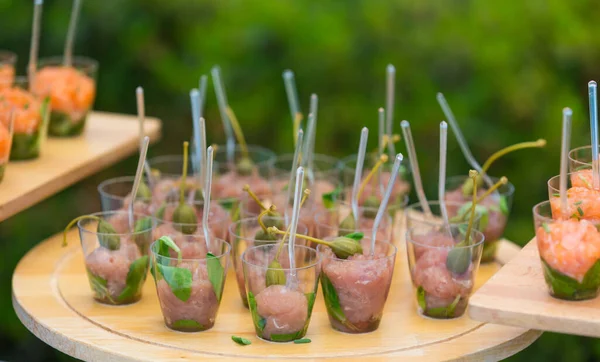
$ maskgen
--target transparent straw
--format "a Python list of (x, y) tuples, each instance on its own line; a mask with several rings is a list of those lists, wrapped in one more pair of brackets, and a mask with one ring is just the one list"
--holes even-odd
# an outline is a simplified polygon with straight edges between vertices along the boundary
[[(145, 120), (145, 108), (144, 91), (142, 87), (138, 86), (136, 89), (136, 99), (137, 109), (139, 128), (140, 150), (141, 151), (145, 136), (145, 126), (144, 128)], [(153, 180), (152, 173), (150, 167), (147, 162), (144, 162), (144, 172), (150, 188), (152, 188), (153, 184)]]
[(235, 143), (235, 139), (232, 126), (227, 115), (228, 102), (224, 86), (221, 78), (219, 66), (214, 66), (211, 71), (215, 91), (223, 125), (227, 140), (226, 141), (226, 150), (228, 162), (234, 162)]
[(560, 189), (561, 213), (563, 218), (568, 218), (567, 211), (567, 183), (568, 161), (568, 154), (570, 150), (570, 140), (571, 126), (572, 110), (568, 107), (563, 109), (562, 132), (561, 158), (560, 163)]
[(446, 165), (447, 149), (447, 124), (444, 120), (440, 124), (440, 144), (439, 157), (440, 161), (439, 168), (438, 191), (438, 197), (440, 204), (440, 209), (442, 216), (445, 227), (449, 225), (448, 215), (446, 207), (445, 198)]
[(355, 221), (358, 221), (358, 193), (360, 186), (362, 175), (362, 171), (365, 157), (366, 149), (368, 138), (368, 127), (362, 127), (361, 134), (356, 164), (354, 181), (353, 185), (352, 194), (351, 205), (353, 217)]
[(141, 180), (144, 168), (149, 142), (149, 137), (145, 136), (143, 140), (136, 172), (134, 182), (131, 193), (131, 200), (129, 205), (128, 216), (130, 230), (134, 231), (134, 217), (133, 213), (134, 205), (139, 187)]
[[(300, 211), (300, 206), (302, 195), (302, 188), (304, 176), (304, 170), (302, 167), (298, 167), (296, 174), (296, 181), (294, 193), (294, 199), (292, 217), (291, 221), (289, 238), (288, 245), (288, 249), (290, 265), (290, 279), (295, 280), (296, 275), (295, 264), (295, 242), (298, 223)], [(292, 187), (288, 187), (289, 190)]]
[(28, 68), (29, 85), (34, 84), (33, 80), (37, 71), (37, 65), (39, 45), (40, 31), (40, 26), (42, 14), (43, 0), (34, 0), (34, 11), (32, 27), (32, 35), (30, 49), (30, 54)]
[(389, 153), (390, 158), (394, 157), (395, 153), (395, 145), (391, 142), (393, 129), (394, 102), (395, 92), (395, 68), (392, 64), (388, 64), (386, 68), (386, 107), (385, 105), (386, 113), (386, 132), (390, 140), (388, 147)]
[(286, 224), (288, 224), (289, 217), (288, 216), (288, 208), (287, 203), (289, 203), (292, 188), (291, 187), (294, 181), (294, 170), (296, 170), (298, 166), (299, 162), (302, 145), (303, 137), (304, 132), (300, 129), (297, 136), (297, 141), (294, 153), (292, 164), (292, 170), (291, 168), (286, 195), (286, 204), (284, 214)]
[(467, 161), (472, 168), (479, 172), (488, 186), (489, 187), (493, 186), (493, 182), (486, 173), (483, 173), (481, 165), (479, 164), (472, 154), (467, 143), (457, 122), (452, 111), (449, 106), (443, 94), (439, 92), (436, 97), (438, 102), (442, 109), (445, 116), (448, 121), (457, 140), (464, 156)]
[(393, 189), (401, 163), (403, 160), (403, 155), (399, 153), (396, 155), (395, 160), (393, 167), (384, 196), (382, 200), (377, 213), (375, 219), (372, 230), (371, 245), (371, 256), (375, 255), (374, 254), (376, 237), (379, 226), (383, 218), (386, 213), (386, 209), (393, 190)]
[[(384, 108), (379, 108), (378, 111), (378, 155), (382, 155), (384, 150), (384, 146), (383, 141), (384, 143), (385, 127), (385, 113)], [(383, 192), (383, 183), (381, 177), (381, 166), (377, 171), (378, 178), (379, 182), (380, 191)]]
[(302, 153), (302, 157), (301, 164), (302, 165), (306, 166), (307, 171), (307, 175), (310, 183), (312, 185), (314, 181), (314, 175), (313, 171), (308, 162), (309, 162), (308, 158), (309, 156), (311, 145), (311, 135), (314, 131), (315, 125), (315, 117), (311, 112), (308, 116), (307, 129), (307, 135)]
[(404, 137), (409, 158), (412, 169), (413, 179), (415, 186), (416, 192), (422, 209), (427, 217), (431, 216), (431, 211), (424, 191), (423, 184), (421, 179), (417, 156), (416, 151), (413, 140), (409, 122), (404, 119), (401, 123), (402, 132)]
[(205, 145), (201, 143), (201, 138), (199, 120), (201, 116), (200, 113), (201, 102), (200, 97), (200, 93), (198, 89), (192, 89), (189, 94), (191, 103), (193, 125), (192, 154), (192, 166), (195, 174), (199, 179), (202, 184), (202, 177), (200, 174), (200, 170), (204, 161), (201, 157), (201, 149), (205, 148)]
[(208, 249), (210, 244), (209, 239), (209, 226), (208, 219), (210, 211), (211, 190), (212, 184), (213, 162), (213, 147), (209, 146), (207, 149), (206, 166), (206, 174), (204, 191), (204, 204), (202, 224), (203, 228), (204, 236), (206, 243)]
[(300, 113), (299, 101), (295, 81), (294, 72), (288, 69), (283, 72), (283, 76), (285, 88), (289, 104), (292, 121), (294, 122), (298, 113)]
[(590, 118), (591, 138), (592, 160), (592, 184), (594, 189), (600, 189), (600, 179), (598, 163), (598, 122), (597, 99), (597, 85), (595, 81), (591, 81), (588, 83), (589, 105)]
[(81, 6), (81, 0), (74, 0), (68, 29), (67, 37), (64, 50), (64, 65), (68, 67), (72, 66), (74, 44), (76, 32), (77, 24)]
[(204, 115), (205, 104), (206, 98), (207, 80), (207, 76), (206, 75), (202, 75), (199, 80), (199, 97), (198, 95), (199, 103), (199, 117), (203, 117)]
[[(316, 132), (318, 113), (318, 97), (316, 94), (312, 94), (310, 100), (310, 114), (312, 114), (314, 118), (314, 126), (312, 132), (309, 136), (310, 136), (310, 147), (308, 148), (308, 152), (305, 156), (307, 159), (307, 163), (308, 167), (314, 178), (314, 152), (315, 148)], [(310, 181), (314, 181), (314, 179)]]

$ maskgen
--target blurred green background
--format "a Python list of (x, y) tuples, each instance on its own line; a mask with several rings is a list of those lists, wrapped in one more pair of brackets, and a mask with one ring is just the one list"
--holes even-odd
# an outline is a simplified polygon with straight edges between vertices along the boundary
[[(163, 141), (150, 149), (150, 156), (179, 152), (181, 142), (192, 134), (188, 92), (215, 63), (221, 66), (231, 106), (236, 111), (249, 143), (261, 144), (278, 152), (292, 152), (292, 127), (281, 75), (286, 67), (295, 70), (303, 111), (307, 112), (310, 93), (315, 92), (321, 97), (316, 151), (341, 157), (355, 152), (361, 126), (372, 127), (370, 148), (375, 146), (376, 108), (384, 105), (386, 64), (393, 63), (397, 72), (395, 132), (400, 133), (399, 121), (410, 120), (427, 192), (434, 199), (437, 174), (438, 125), (443, 116), (434, 96), (439, 90), (445, 94), (478, 160), (482, 162), (493, 152), (512, 143), (543, 138), (549, 140), (546, 149), (527, 150), (505, 156), (492, 167), (491, 175), (506, 175), (516, 186), (515, 202), (506, 237), (522, 245), (533, 236), (531, 206), (547, 197), (546, 180), (559, 171), (561, 109), (569, 105), (574, 111), (572, 147), (588, 143), (587, 80), (598, 78), (600, 43), (595, 24), (600, 16), (597, 0), (472, 1), (452, 0), (434, 2), (405, 0), (385, 1), (300, 1), (84, 0), (75, 53), (96, 58), (100, 63), (96, 109), (130, 114), (135, 112), (134, 88), (141, 84), (145, 88), (147, 114), (163, 119)], [(69, 359), (36, 339), (20, 324), (11, 306), (11, 275), (19, 259), (37, 242), (57, 232), (75, 215), (100, 210), (96, 187), (105, 178), (134, 173), (136, 159), (130, 158), (1, 223), (0, 307), (0, 359), (34, 361)], [(592, 361), (600, 359), (600, 342), (586, 338), (546, 333), (540, 340), (510, 361)], [(0, 47), (19, 53), (19, 70), (23, 73), (27, 61), (31, 30), (32, 0), (0, 0)], [(71, 0), (47, 0), (44, 8), (40, 56), (61, 54), (71, 8)], [(209, 83), (206, 114), (210, 143), (223, 143), (224, 139), (213, 90)], [(465, 174), (468, 168), (453, 137), (449, 138), (448, 175)], [(397, 147), (404, 152), (402, 141)]]

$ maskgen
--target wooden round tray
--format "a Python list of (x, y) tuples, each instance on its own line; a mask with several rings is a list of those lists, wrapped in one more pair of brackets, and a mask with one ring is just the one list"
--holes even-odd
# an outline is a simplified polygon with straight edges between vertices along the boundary
[[(539, 331), (476, 322), (466, 315), (453, 320), (433, 320), (418, 315), (406, 263), (404, 247), (399, 248), (393, 281), (383, 318), (378, 330), (369, 334), (353, 335), (336, 332), (330, 327), (321, 293), (317, 297), (307, 337), (313, 341), (309, 344), (278, 344), (259, 340), (255, 335), (250, 314), (242, 305), (233, 271), (229, 272), (216, 324), (211, 330), (197, 333), (182, 333), (169, 330), (164, 324), (152, 276), (148, 277), (141, 302), (126, 306), (106, 306), (93, 301), (85, 270), (78, 236), (75, 230), (69, 233), (69, 247), (61, 248), (62, 235), (57, 235), (43, 242), (29, 252), (19, 263), (13, 276), (13, 306), (22, 323), (44, 342), (74, 357), (89, 361), (179, 360), (224, 357), (228, 360), (242, 359), (246, 361), (270, 359), (316, 359), (347, 360), (350, 356), (368, 360), (438, 361), (453, 360), (497, 360), (513, 355), (533, 343), (540, 335)], [(508, 261), (520, 249), (513, 243), (502, 241), (499, 250), (501, 263)], [(495, 263), (481, 266), (477, 280), (477, 286), (481, 285), (499, 269), (501, 264)], [(252, 346), (239, 346), (231, 340), (232, 334), (252, 340)]]

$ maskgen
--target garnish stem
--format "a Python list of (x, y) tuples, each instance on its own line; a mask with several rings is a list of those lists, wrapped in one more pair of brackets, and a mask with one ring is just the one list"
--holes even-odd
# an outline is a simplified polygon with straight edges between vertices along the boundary
[(243, 186), (243, 191), (247, 192), (250, 197), (256, 202), (261, 209), (261, 210), (265, 210), (268, 211), (267, 209), (261, 201), (252, 190), (251, 190), (249, 185), (247, 184)]
[(478, 172), (474, 170), (470, 170), (469, 175), (472, 180), (474, 184), (473, 189), (473, 199), (472, 203), (471, 212), (467, 229), (465, 239), (465, 245), (469, 246), (469, 241), (473, 226), (475, 216), (476, 212), (477, 198), (477, 185), (476, 181), (478, 174)]
[(184, 195), (186, 184), (186, 180), (188, 168), (188, 150), (189, 144), (186, 140), (183, 144), (184, 148), (183, 157), (183, 168), (182, 177), (180, 185), (180, 195), (179, 204), (182, 205), (186, 202), (185, 201)]
[(387, 162), (388, 158), (387, 154), (382, 154), (376, 164), (374, 166), (369, 173), (362, 182), (358, 191), (356, 199), (359, 200), (361, 195), (364, 190), (365, 186), (369, 183), (370, 180), (380, 167), (383, 163)]
[[(306, 240), (311, 241), (315, 243), (324, 245), (329, 246), (331, 246), (331, 242), (311, 237), (311, 236), (300, 234), (296, 234), (296, 237), (299, 237)], [(281, 235), (285, 235), (288, 233), (278, 229), (277, 227), (273, 226), (268, 228), (269, 232)]]
[(481, 203), (483, 200), (499, 188), (504, 185), (508, 182), (507, 178), (503, 176), (501, 179), (485, 192), (481, 197), (477, 198), (478, 199), (474, 202), (477, 204)]
[(262, 211), (259, 215), (257, 219), (260, 226), (263, 231), (267, 232), (267, 228), (262, 220), (265, 215), (274, 210), (273, 206), (271, 206), (270, 209), (266, 209)]
[(83, 219), (92, 219), (98, 221), (102, 220), (98, 217), (93, 215), (82, 215), (72, 220), (65, 228), (63, 234), (63, 240), (62, 247), (66, 247), (67, 245), (67, 234), (68, 232), (74, 224)]
[(509, 146), (496, 152), (489, 157), (485, 162), (482, 167), (482, 174), (486, 174), (488, 169), (490, 168), (491, 164), (501, 157), (511, 152), (522, 149), (529, 148), (536, 148), (534, 147), (540, 148), (546, 146), (546, 140), (542, 139), (538, 139), (540, 140), (529, 142), (524, 142)]
[[(277, 250), (276, 255), (274, 260), (278, 260), (279, 257), (284, 245), (286, 237), (288, 236), (291, 229), (291, 223), (287, 228)], [(301, 209), (306, 200), (310, 194), (310, 190), (305, 188), (303, 197), (301, 201), (300, 207)], [(300, 236), (297, 233), (296, 236)]]
[(248, 149), (242, 130), (236, 116), (233, 111), (229, 105), (226, 106), (225, 111), (229, 119), (235, 135), (238, 142), (241, 148), (244, 157), (248, 157), (249, 153), (248, 154)]

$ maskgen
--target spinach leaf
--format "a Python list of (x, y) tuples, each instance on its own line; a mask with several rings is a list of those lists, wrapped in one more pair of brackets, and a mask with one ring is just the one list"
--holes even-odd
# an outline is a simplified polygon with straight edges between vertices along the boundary
[(311, 343), (311, 339), (307, 338), (300, 338), (302, 339), (298, 339), (294, 340), (294, 344), (302, 344)]
[(206, 255), (207, 259), (207, 263), (208, 277), (213, 287), (216, 296), (218, 301), (221, 300), (225, 277), (224, 269), (221, 263), (219, 258), (215, 257), (212, 253), (208, 252)]
[(327, 311), (329, 315), (350, 329), (357, 330), (357, 328), (348, 321), (344, 313), (340, 303), (339, 298), (335, 289), (332, 283), (329, 279), (325, 273), (321, 273), (321, 283)]
[(445, 307), (428, 308), (426, 302), (426, 292), (420, 285), (417, 289), (417, 301), (424, 315), (426, 315), (435, 318), (453, 318), (455, 314), (455, 310), (462, 296), (457, 295), (453, 302), (449, 305)]
[(572, 300), (580, 300), (593, 298), (597, 295), (598, 289), (600, 286), (600, 260), (597, 261), (586, 273), (581, 284), (576, 280), (550, 267), (545, 260), (541, 259), (543, 267), (544, 275), (546, 281), (554, 296), (561, 299)]
[(172, 328), (193, 329), (198, 329), (203, 330), (205, 329), (201, 324), (194, 320), (186, 319), (181, 319), (183, 320), (178, 320), (172, 323)]
[(328, 209), (330, 209), (334, 207), (340, 195), (343, 191), (343, 187), (339, 186), (332, 191), (328, 193), (324, 193), (322, 196), (322, 201), (324, 206)]
[(417, 301), (419, 306), (424, 313), (427, 309), (426, 301), (425, 296), (425, 291), (422, 286), (419, 286), (417, 289)]
[(304, 330), (300, 330), (300, 331), (292, 333), (284, 334), (271, 334), (270, 339), (271, 340), (275, 342), (287, 342), (296, 340), (300, 338), (304, 334)]
[(116, 302), (112, 298), (108, 290), (107, 285), (107, 280), (94, 274), (88, 269), (86, 268), (91, 288), (97, 296), (101, 299), (108, 299), (111, 303), (116, 304)]
[(356, 241), (360, 241), (363, 239), (364, 235), (364, 233), (360, 232), (356, 232), (352, 233), (349, 234), (345, 235), (344, 236), (344, 237), (352, 239)]
[(137, 259), (131, 263), (126, 279), (126, 286), (118, 297), (117, 300), (121, 302), (134, 298), (138, 293), (142, 287), (147, 275), (148, 260), (148, 256), (145, 255)]
[(184, 302), (188, 300), (191, 295), (192, 278), (192, 274), (189, 269), (176, 267), (168, 266), (157, 264), (158, 269), (160, 273), (163, 277), (169, 286), (174, 295), (179, 299)]
[(262, 335), (264, 328), (266, 324), (266, 319), (262, 318), (258, 313), (256, 300), (252, 292), (248, 290), (247, 295), (248, 303), (251, 313), (257, 335)]
[(308, 303), (308, 317), (306, 318), (310, 319), (316, 298), (316, 294), (311, 292), (307, 293), (305, 293)]
[(251, 341), (245, 338), (236, 336), (231, 336), (232, 340), (238, 344), (241, 345), (245, 346), (246, 345), (250, 345), (251, 343)]
[(237, 204), (237, 199), (233, 198), (226, 198), (228, 199), (223, 199), (218, 201), (221, 207), (222, 206), (225, 210), (230, 211), (231, 211), (235, 204)]

